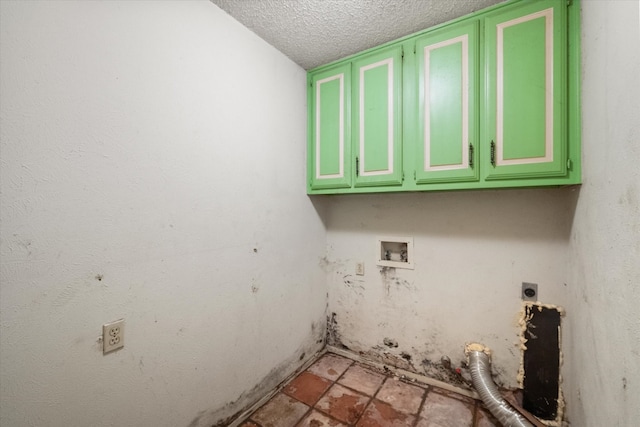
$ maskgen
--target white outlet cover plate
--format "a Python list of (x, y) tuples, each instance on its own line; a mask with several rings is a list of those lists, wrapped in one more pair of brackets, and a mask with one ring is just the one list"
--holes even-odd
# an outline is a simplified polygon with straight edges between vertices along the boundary
[(108, 353), (121, 348), (124, 346), (124, 319), (120, 319), (103, 325), (103, 355)]

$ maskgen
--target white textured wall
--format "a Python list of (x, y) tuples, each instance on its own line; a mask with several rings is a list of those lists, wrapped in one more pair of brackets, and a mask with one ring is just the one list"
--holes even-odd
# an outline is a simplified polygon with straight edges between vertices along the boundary
[(571, 236), (570, 261), (570, 276), (568, 289), (564, 376), (568, 416), (572, 426), (581, 427), (617, 426), (624, 427), (638, 425), (640, 418), (640, 122), (640, 19), (639, 1), (583, 1), (582, 6), (583, 33), (582, 40), (582, 61), (583, 181)]
[[(322, 345), (326, 292), (324, 274), (317, 262), (325, 252), (324, 227), (305, 192), (306, 94), (303, 70), (209, 2), (132, 2), (0, 2), (1, 83), (1, 237), (0, 424), (6, 426), (210, 426), (241, 409), (273, 387)], [(103, 322), (126, 318), (125, 349), (103, 357), (97, 340)]]
[[(327, 226), (330, 313), (336, 313), (337, 344), (375, 359), (382, 360), (449, 382), (455, 382), (455, 377), (448, 376), (440, 363), (441, 356), (448, 356), (456, 367), (461, 364), (465, 342), (480, 341), (494, 350), (493, 364), (499, 382), (507, 386), (515, 386), (520, 357), (517, 320), (521, 305), (520, 293), (522, 281), (538, 283), (541, 300), (546, 303), (562, 304), (570, 223), (577, 191), (572, 188), (558, 189), (541, 189), (348, 196), (332, 198)], [(413, 237), (415, 249), (415, 270), (382, 271), (375, 264), (375, 245), (377, 235)], [(354, 276), (356, 261), (365, 261), (365, 276)], [(389, 347), (384, 344), (385, 337), (395, 341), (399, 347)]]

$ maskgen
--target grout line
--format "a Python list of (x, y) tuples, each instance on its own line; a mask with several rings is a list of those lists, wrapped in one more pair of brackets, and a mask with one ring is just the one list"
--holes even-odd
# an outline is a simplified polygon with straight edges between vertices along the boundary
[[(356, 421), (355, 421), (354, 425), (358, 423), (367, 410), (372, 404), (375, 398), (375, 397), (386, 380), (388, 378), (385, 378), (381, 385), (378, 388), (373, 394), (372, 396), (365, 395), (370, 398), (369, 399), (363, 410)], [(362, 393), (360, 393), (364, 395), (366, 394)]]
[(431, 391), (431, 387), (427, 387), (429, 388), (426, 388), (420, 404), (416, 414), (416, 419), (414, 425), (417, 425), (421, 419), (420, 414), (421, 414), (428, 395)]
[[(388, 374), (384, 374), (384, 379), (373, 394), (365, 407), (359, 417), (356, 423), (360, 421), (362, 417), (370, 406), (373, 404), (374, 400), (379, 400), (376, 397), (386, 382), (392, 378)], [(386, 402), (382, 402), (380, 399), (379, 401), (385, 404), (387, 404)], [(388, 405), (390, 406), (394, 409), (393, 405)]]
[(403, 376), (407, 378), (415, 380), (421, 383), (434, 386), (452, 392), (466, 396), (476, 400), (480, 400), (480, 397), (476, 392), (460, 388), (452, 385), (426, 376), (390, 366), (367, 359), (348, 351), (331, 346), (326, 346), (327, 353), (328, 352), (339, 355), (361, 363), (367, 365), (375, 367), (382, 370), (387, 370), (392, 372), (399, 376)]
[[(387, 375), (386, 374), (384, 379), (373, 395), (373, 396), (371, 397), (376, 398), (380, 391), (386, 383), (389, 380), (393, 380), (391, 376)], [(385, 402), (384, 402), (382, 403), (387, 403)], [(381, 399), (380, 401), (382, 402)]]
[[(349, 358), (348, 358), (351, 362), (349, 366), (338, 376), (334, 382), (334, 383), (338, 383), (338, 382), (352, 366), (354, 366), (355, 363), (353, 359)], [(340, 385), (342, 385), (341, 383)]]
[[(293, 427), (294, 427), (300, 424), (300, 422), (310, 415), (314, 408), (312, 407), (314, 406), (310, 406), (307, 412), (305, 412), (301, 418), (295, 423)], [(300, 402), (299, 400), (294, 398), (293, 399), (295, 400), (299, 402)], [(303, 402), (301, 402), (301, 403), (305, 403)]]
[(473, 410), (472, 427), (476, 427), (477, 424), (479, 420), (478, 411), (478, 402), (475, 402), (473, 406)]

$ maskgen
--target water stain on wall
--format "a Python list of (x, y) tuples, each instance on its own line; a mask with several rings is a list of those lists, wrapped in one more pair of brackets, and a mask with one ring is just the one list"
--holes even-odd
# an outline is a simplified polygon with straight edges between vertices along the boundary
[(421, 362), (421, 367), (424, 375), (435, 379), (441, 381), (467, 389), (472, 389), (472, 385), (470, 381), (462, 376), (462, 370), (451, 365), (450, 358), (443, 356), (440, 361), (433, 361), (425, 358)]
[(389, 296), (391, 286), (395, 279), (395, 268), (389, 267), (384, 266), (379, 268), (379, 270), (383, 285), (387, 296)]
[(415, 290), (413, 283), (406, 280), (402, 278), (397, 276), (396, 268), (383, 266), (384, 267), (379, 267), (379, 270), (385, 292), (388, 297), (392, 289), (399, 290), (403, 289), (406, 290)]
[(343, 282), (345, 287), (349, 289), (358, 295), (362, 297), (364, 292), (365, 288), (363, 284), (365, 280), (358, 279), (354, 277), (354, 276), (350, 274), (343, 275)]
[(327, 321), (326, 344), (332, 346), (348, 350), (349, 348), (342, 342), (340, 333), (338, 325), (337, 316), (334, 311), (330, 316), (327, 316)]
[(315, 338), (316, 344), (324, 344), (326, 340), (326, 322), (312, 322), (310, 327), (311, 329), (311, 336)]
[(360, 351), (359, 355), (364, 358), (384, 365), (388, 365), (392, 367), (406, 370), (412, 372), (417, 372), (413, 365), (411, 357), (407, 358), (388, 350), (381, 346), (376, 346), (371, 349), (366, 351)]

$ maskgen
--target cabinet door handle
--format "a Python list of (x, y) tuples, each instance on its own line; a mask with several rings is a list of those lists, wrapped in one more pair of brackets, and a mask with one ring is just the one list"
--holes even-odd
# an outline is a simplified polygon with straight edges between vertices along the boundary
[(469, 159), (468, 163), (470, 168), (473, 168), (474, 166), (474, 149), (473, 144), (469, 143)]
[(493, 167), (494, 166), (495, 168), (496, 164), (496, 146), (494, 141), (492, 140), (490, 144), (490, 161)]
[(356, 176), (359, 176), (359, 157), (356, 157)]

